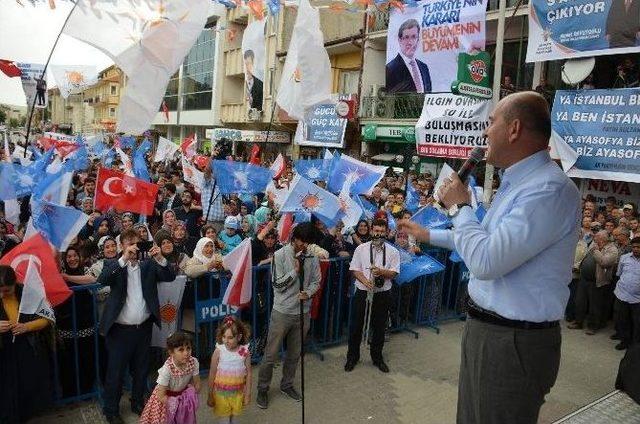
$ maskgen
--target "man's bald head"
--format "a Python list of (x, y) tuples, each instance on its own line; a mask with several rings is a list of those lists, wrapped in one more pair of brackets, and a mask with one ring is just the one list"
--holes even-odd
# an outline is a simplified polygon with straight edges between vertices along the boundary
[(526, 132), (539, 141), (547, 144), (551, 135), (551, 126), (549, 109), (549, 105), (543, 96), (538, 93), (531, 91), (513, 93), (505, 98), (500, 102), (505, 102), (503, 110), (505, 122), (508, 124), (518, 119)]

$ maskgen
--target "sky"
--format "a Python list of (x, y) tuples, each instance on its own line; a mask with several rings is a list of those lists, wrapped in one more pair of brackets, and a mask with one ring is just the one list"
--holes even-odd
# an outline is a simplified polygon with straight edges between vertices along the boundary
[[(22, 2), (26, 5), (22, 7), (14, 0), (0, 0), (0, 58), (14, 61), (44, 64), (59, 32), (72, 7), (71, 3), (58, 0), (54, 11), (50, 9), (47, 1), (34, 7), (27, 1)], [(97, 49), (73, 38), (63, 34), (60, 39), (52, 57), (50, 64), (63, 65), (94, 65), (99, 71), (111, 65), (113, 61)], [(26, 106), (25, 97), (21, 87), (20, 78), (9, 78), (0, 71), (0, 103), (22, 106)], [(55, 84), (52, 74), (48, 71), (48, 86), (52, 88)]]

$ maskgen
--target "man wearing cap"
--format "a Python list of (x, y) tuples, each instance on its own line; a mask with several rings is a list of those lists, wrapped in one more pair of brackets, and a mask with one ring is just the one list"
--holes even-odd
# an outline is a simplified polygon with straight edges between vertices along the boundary
[(635, 208), (633, 204), (628, 203), (623, 205), (623, 216), (628, 220), (635, 216)]
[(220, 232), (218, 236), (218, 246), (220, 249), (223, 256), (229, 253), (242, 242), (242, 239), (238, 233), (240, 229), (240, 223), (238, 219), (234, 216), (229, 216), (225, 218), (224, 227)]

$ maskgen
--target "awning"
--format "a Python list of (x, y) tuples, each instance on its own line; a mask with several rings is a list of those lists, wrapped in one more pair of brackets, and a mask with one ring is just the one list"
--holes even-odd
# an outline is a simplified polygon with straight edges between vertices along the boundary
[(372, 157), (371, 159), (373, 160), (380, 161), (384, 162), (395, 161), (396, 154), (390, 153), (383, 153)]

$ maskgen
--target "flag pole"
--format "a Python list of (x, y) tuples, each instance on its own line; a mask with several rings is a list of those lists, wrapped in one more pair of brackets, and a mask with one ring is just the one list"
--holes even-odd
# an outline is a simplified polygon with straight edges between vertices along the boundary
[[(78, 4), (82, 0), (78, 0), (73, 3), (73, 5), (62, 26), (51, 49), (46, 62), (40, 78), (41, 80), (45, 77), (48, 66), (54, 51), (65, 28), (70, 18)], [(35, 106), (37, 95), (33, 98), (29, 115), (25, 137), (25, 146), (24, 150), (23, 157), (26, 158), (26, 154), (27, 148), (29, 144), (29, 137)]]
[[(300, 338), (301, 348), (300, 352), (301, 368), (301, 403), (302, 415), (301, 413), (302, 424), (305, 424), (305, 383), (304, 358), (305, 354), (304, 343), (304, 302), (301, 298), (299, 301), (300, 325)], [(304, 283), (303, 278), (299, 278), (299, 292), (304, 292)], [(304, 272), (304, 263), (305, 257), (303, 254), (299, 262), (303, 274)]]

